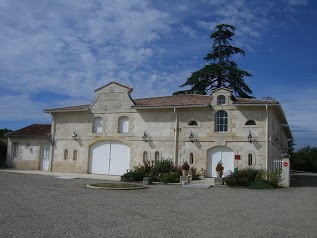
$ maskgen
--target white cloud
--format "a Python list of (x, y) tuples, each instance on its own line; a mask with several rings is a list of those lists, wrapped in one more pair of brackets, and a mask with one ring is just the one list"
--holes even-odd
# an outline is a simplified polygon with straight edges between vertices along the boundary
[(182, 32), (186, 34), (190, 37), (192, 38), (196, 38), (197, 37), (196, 33), (198, 33), (193, 29), (187, 26), (183, 25), (182, 24), (179, 28), (181, 32)]
[(304, 6), (308, 5), (308, 2), (310, 1), (306, 0), (288, 0), (288, 4), (292, 6)]
[(8, 95), (4, 96), (0, 96), (0, 100), (1, 102), (0, 107), (1, 115), (0, 120), (21, 121), (21, 120), (42, 121), (50, 121), (50, 116), (46, 114), (42, 113), (41, 113), (44, 108), (45, 105), (39, 102), (35, 102), (27, 95)]
[[(174, 91), (179, 90), (178, 86), (184, 83), (191, 73), (203, 66), (203, 57), (210, 48), (210, 33), (218, 23), (228, 23), (236, 27), (236, 36), (233, 43), (243, 49), (250, 50), (262, 42), (265, 34), (276, 21), (270, 14), (277, 8), (277, 2), (234, 0), (230, 1), (220, 0), (198, 1), (172, 1), (122, 0), (118, 1), (106, 0), (77, 0), (35, 1), (1, 0), (0, 5), (0, 86), (0, 110), (7, 112), (0, 114), (0, 120), (44, 120), (48, 116), (42, 112), (43, 108), (57, 107), (71, 105), (88, 104), (94, 99), (94, 90), (111, 81), (117, 81), (134, 88), (133, 98), (169, 95)], [(291, 102), (285, 101), (285, 110), (291, 126), (300, 130), (309, 130), (305, 125), (315, 123), (308, 118), (317, 117), (312, 107), (305, 105), (305, 99)], [(308, 5), (308, 1), (286, 0), (280, 2), (280, 8), (295, 8)], [(301, 109), (309, 109), (310, 117), (303, 111), (299, 114), (294, 112), (293, 105)], [(52, 94), (52, 98), (43, 100), (40, 94)], [(282, 38), (284, 33), (279, 32)]]

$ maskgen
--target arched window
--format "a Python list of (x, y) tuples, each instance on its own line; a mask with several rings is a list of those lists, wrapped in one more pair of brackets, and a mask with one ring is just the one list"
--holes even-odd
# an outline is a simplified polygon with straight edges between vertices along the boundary
[(252, 154), (250, 152), (248, 155), (248, 166), (252, 166), (253, 164), (252, 158)]
[(217, 105), (222, 105), (226, 103), (226, 99), (224, 95), (219, 95), (217, 98)]
[(155, 158), (154, 159), (156, 164), (159, 160), (159, 156), (160, 156), (158, 151), (156, 151), (155, 154)]
[(249, 120), (244, 124), (247, 125), (256, 125), (255, 121), (253, 120)]
[(198, 125), (197, 121), (193, 120), (189, 122), (188, 125), (193, 126), (197, 126)]
[(143, 163), (147, 163), (149, 160), (148, 156), (148, 152), (146, 151), (144, 151), (143, 154)]
[(78, 153), (76, 149), (73, 151), (73, 160), (76, 161), (78, 157)]
[(67, 160), (68, 158), (68, 150), (66, 148), (64, 151), (64, 160)]
[(192, 164), (194, 163), (194, 157), (193, 153), (190, 153), (189, 164), (193, 165)]
[(227, 131), (228, 123), (228, 116), (226, 111), (222, 110), (216, 113), (215, 120), (215, 131), (218, 132), (223, 132)]
[(118, 132), (121, 133), (128, 133), (129, 129), (129, 118), (125, 116), (123, 116), (119, 118), (118, 123)]
[(103, 123), (103, 119), (100, 117), (96, 117), (95, 119), (94, 117), (93, 129), (93, 133), (102, 133)]

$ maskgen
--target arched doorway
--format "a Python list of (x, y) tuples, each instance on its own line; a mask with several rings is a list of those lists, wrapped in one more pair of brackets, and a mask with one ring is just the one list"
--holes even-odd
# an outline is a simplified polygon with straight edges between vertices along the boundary
[(224, 170), (224, 174), (234, 170), (234, 151), (231, 149), (227, 147), (222, 146), (218, 146), (216, 147), (210, 148), (207, 153), (207, 177), (217, 177), (215, 169), (218, 162), (221, 161), (223, 164)]
[(89, 173), (96, 174), (121, 175), (123, 175), (129, 167), (130, 157), (130, 147), (119, 141), (98, 141), (90, 146), (89, 155)]

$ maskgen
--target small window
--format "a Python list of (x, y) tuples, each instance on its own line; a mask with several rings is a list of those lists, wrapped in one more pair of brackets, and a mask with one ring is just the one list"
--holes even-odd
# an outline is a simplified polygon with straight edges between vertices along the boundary
[(253, 120), (249, 120), (244, 124), (247, 125), (256, 125), (255, 121)]
[(155, 162), (156, 164), (159, 160), (159, 156), (160, 156), (158, 151), (156, 151), (155, 154)]
[(68, 158), (68, 150), (66, 148), (64, 151), (64, 160), (67, 160)]
[(252, 158), (252, 154), (250, 152), (248, 155), (248, 166), (252, 166), (253, 164)]
[(13, 159), (18, 157), (19, 147), (19, 143), (13, 143), (12, 146), (12, 157)]
[(148, 152), (146, 151), (144, 151), (143, 156), (143, 163), (147, 163), (149, 161), (148, 156)]
[(188, 124), (188, 125), (193, 126), (197, 126), (198, 125), (197, 121), (193, 120), (194, 121), (190, 121)]
[(224, 105), (226, 103), (226, 99), (224, 95), (219, 95), (217, 98), (217, 105)]
[(73, 151), (73, 160), (76, 161), (78, 156), (78, 153), (76, 149)]
[(96, 117), (95, 119), (94, 117), (93, 129), (93, 133), (102, 133), (103, 123), (103, 119), (100, 117)]
[(129, 129), (129, 118), (125, 116), (123, 116), (119, 118), (118, 123), (118, 132), (121, 133), (128, 133)]
[(225, 132), (227, 131), (228, 123), (228, 116), (226, 111), (221, 110), (216, 113), (215, 120), (215, 131), (218, 132)]
[(194, 163), (194, 157), (193, 153), (190, 153), (189, 164), (193, 165), (192, 164)]

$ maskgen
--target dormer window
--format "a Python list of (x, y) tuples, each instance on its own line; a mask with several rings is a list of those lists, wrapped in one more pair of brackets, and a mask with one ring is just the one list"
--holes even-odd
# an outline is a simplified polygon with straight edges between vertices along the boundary
[(226, 103), (226, 99), (224, 95), (219, 95), (217, 98), (217, 105), (224, 105)]
[(244, 124), (247, 125), (256, 125), (255, 121), (253, 120), (249, 120)]

